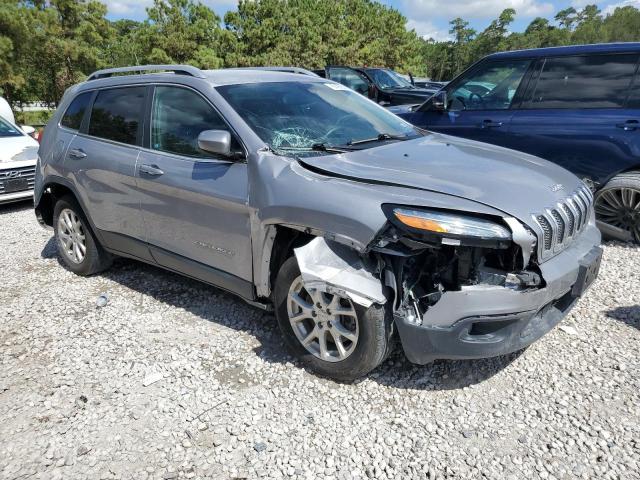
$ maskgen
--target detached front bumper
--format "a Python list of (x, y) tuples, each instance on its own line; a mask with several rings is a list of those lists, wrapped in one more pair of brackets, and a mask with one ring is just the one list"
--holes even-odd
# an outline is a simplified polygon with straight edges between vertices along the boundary
[[(403, 316), (397, 315), (395, 320), (406, 356), (412, 363), (425, 364), (437, 359), (470, 359), (491, 357), (507, 354), (524, 348), (543, 336), (565, 317), (583, 292), (584, 274), (596, 275), (598, 265), (590, 265), (598, 261), (600, 253), (600, 234), (594, 224), (590, 224), (572, 246), (540, 266), (545, 288), (518, 291), (499, 286), (478, 285), (444, 293), (441, 299), (424, 314), (421, 324), (411, 323)], [(584, 265), (592, 266), (589, 271)]]

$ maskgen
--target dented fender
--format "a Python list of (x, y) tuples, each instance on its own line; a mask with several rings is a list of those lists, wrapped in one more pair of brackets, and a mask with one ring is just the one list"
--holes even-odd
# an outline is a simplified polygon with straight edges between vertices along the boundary
[(344, 245), (318, 237), (305, 245), (294, 250), (305, 286), (350, 298), (354, 302), (367, 308), (375, 303), (382, 304), (386, 303), (386, 299), (381, 281), (376, 275), (376, 265), (366, 263), (364, 258), (352, 249)]

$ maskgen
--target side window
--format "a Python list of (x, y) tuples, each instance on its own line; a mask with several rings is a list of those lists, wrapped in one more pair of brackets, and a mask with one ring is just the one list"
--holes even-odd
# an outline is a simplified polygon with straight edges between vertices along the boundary
[(514, 61), (488, 62), (457, 83), (453, 89), (448, 92), (449, 110), (500, 110), (510, 108), (512, 102), (516, 92), (530, 64), (530, 60), (512, 60)]
[[(206, 130), (230, 130), (223, 119), (213, 107), (200, 95), (190, 90), (184, 88), (164, 86), (156, 86), (153, 101), (151, 125), (151, 148), (157, 150), (186, 156), (211, 158), (212, 154), (199, 149), (197, 140), (200, 133)], [(240, 145), (232, 133), (231, 151), (241, 151)]]
[(86, 92), (77, 96), (71, 103), (64, 114), (60, 122), (61, 125), (70, 129), (79, 130), (86, 110), (93, 94), (93, 92)]
[(536, 85), (524, 104), (524, 108), (541, 109), (559, 109), (618, 108), (624, 105), (628, 92), (629, 87), (635, 71), (638, 58), (636, 54), (577, 56), (549, 58), (545, 60)]
[(331, 80), (338, 82), (357, 92), (366, 96), (368, 95), (369, 83), (357, 72), (348, 68), (330, 68), (329, 71)]
[(90, 135), (136, 146), (139, 131), (141, 127), (144, 110), (145, 92), (147, 87), (125, 87), (103, 90), (98, 93), (92, 108), (88, 132)]
[(637, 73), (630, 92), (628, 101), (626, 107), (630, 109), (640, 109), (640, 70)]

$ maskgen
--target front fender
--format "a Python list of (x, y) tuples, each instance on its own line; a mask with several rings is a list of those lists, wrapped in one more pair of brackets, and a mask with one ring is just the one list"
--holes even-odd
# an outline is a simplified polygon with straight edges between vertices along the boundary
[(346, 245), (361, 253), (365, 252), (377, 234), (388, 222), (381, 206), (387, 203), (450, 209), (465, 212), (504, 216), (504, 213), (473, 201), (444, 194), (413, 188), (376, 184), (370, 182), (341, 178), (309, 170), (295, 160), (268, 153), (264, 153), (249, 160), (251, 222), (254, 271), (254, 280), (260, 296), (268, 296), (271, 252), (276, 225), (285, 226)]

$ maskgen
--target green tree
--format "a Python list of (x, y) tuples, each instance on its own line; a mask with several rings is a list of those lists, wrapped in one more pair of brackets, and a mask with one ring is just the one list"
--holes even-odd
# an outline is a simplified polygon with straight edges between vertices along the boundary
[(219, 68), (222, 64), (222, 58), (219, 51), (220, 19), (211, 9), (202, 4), (187, 0), (154, 0), (154, 4), (147, 9), (148, 19), (144, 24), (133, 29), (125, 38), (140, 46), (144, 63), (189, 63), (202, 68)]

